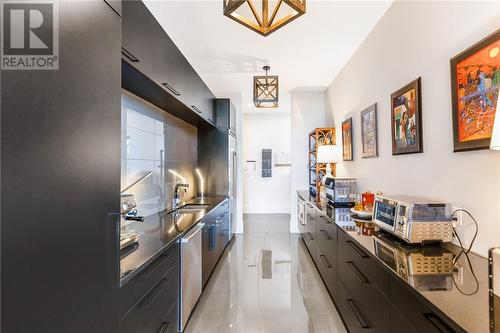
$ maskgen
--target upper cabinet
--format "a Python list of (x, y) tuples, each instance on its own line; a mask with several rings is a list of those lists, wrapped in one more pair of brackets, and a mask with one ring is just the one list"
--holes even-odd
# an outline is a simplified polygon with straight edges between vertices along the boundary
[[(124, 1), (122, 11), (122, 57), (130, 65), (139, 71), (161, 89), (148, 89), (170, 94), (166, 97), (157, 97), (149, 98), (151, 103), (158, 101), (163, 105), (156, 105), (191, 123), (196, 122), (200, 118), (214, 125), (212, 101), (214, 97), (206, 85), (143, 3), (139, 1)], [(171, 97), (182, 104), (172, 102), (176, 107), (169, 105), (168, 101)], [(140, 96), (146, 99), (148, 96)]]

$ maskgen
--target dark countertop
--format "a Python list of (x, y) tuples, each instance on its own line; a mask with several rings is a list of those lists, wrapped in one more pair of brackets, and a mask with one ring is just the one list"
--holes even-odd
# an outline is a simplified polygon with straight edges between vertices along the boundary
[[(442, 246), (443, 255), (448, 255), (454, 258), (459, 257), (453, 268), (456, 273), (448, 278), (448, 285), (443, 289), (443, 280), (436, 281), (426, 280), (426, 285), (430, 291), (415, 287), (417, 278), (413, 276), (407, 276), (401, 268), (393, 264), (389, 258), (380, 251), (380, 244), (388, 244), (389, 248), (396, 249), (399, 253), (406, 251), (419, 255), (436, 248), (410, 246), (394, 237), (382, 232), (370, 236), (362, 234), (360, 228), (356, 228), (356, 223), (351, 220), (346, 209), (322, 209), (315, 200), (311, 200), (307, 191), (297, 191), (298, 195), (303, 199), (311, 203), (333, 219), (336, 224), (363, 247), (367, 253), (388, 271), (393, 277), (398, 279), (414, 291), (417, 296), (422, 297), (424, 301), (455, 322), (466, 331), (476, 333), (489, 332), (488, 263), (487, 259), (472, 253), (460, 255), (461, 248), (448, 242)], [(432, 282), (438, 283), (438, 287), (433, 288)], [(470, 261), (471, 265), (468, 264), (467, 256)]]
[(208, 207), (196, 214), (169, 214), (167, 210), (162, 211), (145, 218), (144, 222), (134, 222), (127, 225), (127, 230), (134, 230), (140, 234), (137, 247), (126, 255), (122, 255), (120, 262), (120, 284), (123, 285), (155, 259), (159, 255), (182, 236), (186, 232), (226, 199), (224, 196), (214, 196), (210, 197), (206, 197), (202, 200), (198, 198), (187, 201), (180, 205), (193, 204), (208, 205)]

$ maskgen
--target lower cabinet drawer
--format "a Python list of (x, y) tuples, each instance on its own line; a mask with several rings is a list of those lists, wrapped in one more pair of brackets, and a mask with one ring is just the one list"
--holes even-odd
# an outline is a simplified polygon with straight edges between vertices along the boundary
[(179, 264), (176, 264), (164, 275), (152, 289), (148, 291), (128, 314), (120, 321), (120, 333), (158, 333), (175, 332), (177, 329), (177, 306), (179, 294)]
[[(370, 280), (370, 282), (377, 286), (385, 295), (389, 295), (389, 274), (384, 269), (380, 263), (375, 262), (375, 260), (370, 257), (361, 246), (343, 231), (338, 231), (338, 237), (339, 241), (338, 245), (339, 257), (339, 268), (342, 273), (342, 268), (340, 265), (347, 262), (353, 263), (349, 266), (355, 265), (359, 273)], [(358, 274), (355, 278), (359, 278)]]
[(316, 258), (315, 262), (318, 269), (327, 289), (331, 296), (336, 302), (338, 296), (337, 257), (329, 252), (323, 251), (321, 247), (317, 246), (317, 251)]
[(121, 288), (119, 292), (119, 310), (120, 318), (123, 318), (127, 312), (135, 306), (139, 301), (160, 279), (171, 267), (179, 261), (180, 254), (179, 249), (179, 243), (175, 243), (161, 254), (139, 273)]
[[(405, 320), (408, 326), (412, 327), (416, 332), (437, 333), (445, 333), (466, 332), (455, 324), (440, 316), (418, 299), (416, 295), (414, 295), (400, 282), (391, 277), (391, 301), (394, 307), (399, 310), (400, 317), (399, 321)], [(398, 332), (397, 328), (398, 323), (394, 321), (395, 332)], [(412, 331), (408, 330), (404, 333)]]
[(310, 254), (313, 259), (316, 257), (316, 244), (315, 233), (309, 232), (307, 232), (305, 233), (304, 242)]
[(338, 309), (350, 333), (356, 333), (361, 332), (366, 333), (370, 333), (374, 332), (379, 333), (385, 333), (390, 332), (390, 323), (389, 302), (384, 298), (379, 299), (378, 305), (371, 302), (367, 302), (362, 290), (348, 290), (340, 278), (338, 284), (338, 289), (339, 296), (337, 302)]

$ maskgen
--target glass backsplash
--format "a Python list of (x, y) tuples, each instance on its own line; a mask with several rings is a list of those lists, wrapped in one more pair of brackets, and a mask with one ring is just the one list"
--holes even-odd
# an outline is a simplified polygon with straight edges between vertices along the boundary
[(126, 192), (134, 195), (137, 206), (138, 216), (148, 216), (160, 211), (170, 208), (175, 184), (184, 181), (168, 170), (174, 171), (185, 179), (190, 185), (186, 193), (179, 191), (185, 200), (197, 194), (194, 173), (197, 166), (197, 128), (169, 114), (149, 103), (123, 90), (122, 97), (122, 146), (121, 189), (125, 188), (145, 175), (146, 177), (128, 190)]

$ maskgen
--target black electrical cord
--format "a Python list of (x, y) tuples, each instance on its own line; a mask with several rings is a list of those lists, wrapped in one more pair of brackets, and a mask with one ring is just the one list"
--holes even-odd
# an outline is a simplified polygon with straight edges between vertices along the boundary
[(476, 239), (478, 232), (478, 224), (474, 217), (466, 210), (464, 209), (456, 209), (452, 214), (452, 218), (455, 222), (456, 220), (455, 214), (458, 212), (464, 212), (469, 215), (470, 218), (474, 221), (476, 229), (474, 235), (470, 244), (467, 250), (465, 250), (461, 241), (460, 237), (459, 237), (455, 227), (453, 227), (453, 231), (455, 236), (459, 242), (460, 246), (465, 253), (466, 255), (470, 252), (473, 245)]
[(464, 291), (460, 288), (456, 282), (455, 277), (454, 275), (453, 278), (453, 282), (456, 289), (462, 294), (466, 296), (471, 296), (475, 294), (479, 291), (479, 286), (480, 288), (479, 282), (475, 273), (471, 262), (469, 256), (465, 251), (461, 251), (455, 259), (455, 264), (461, 256), (463, 254), (465, 254), (465, 257), (467, 261), (470, 271), (474, 279), (475, 283), (475, 288), (473, 291), (468, 293)]
[(479, 289), (479, 282), (473, 268), (472, 264), (468, 255), (476, 239), (478, 232), (478, 224), (474, 217), (466, 210), (462, 209), (458, 209), (452, 213), (452, 219), (456, 222), (455, 214), (461, 211), (467, 213), (475, 223), (476, 229), (474, 235), (470, 244), (466, 251), (461, 240), (457, 232), (455, 227), (453, 227), (453, 234), (457, 239), (461, 248), (461, 252), (455, 257), (453, 261), (454, 265), (458, 262), (459, 258), (464, 254), (471, 273), (474, 279), (476, 287), (473, 292), (467, 293), (460, 289), (460, 288), (456, 282), (454, 275), (453, 280), (454, 285), (459, 292), (466, 296), (470, 296), (476, 294)]

